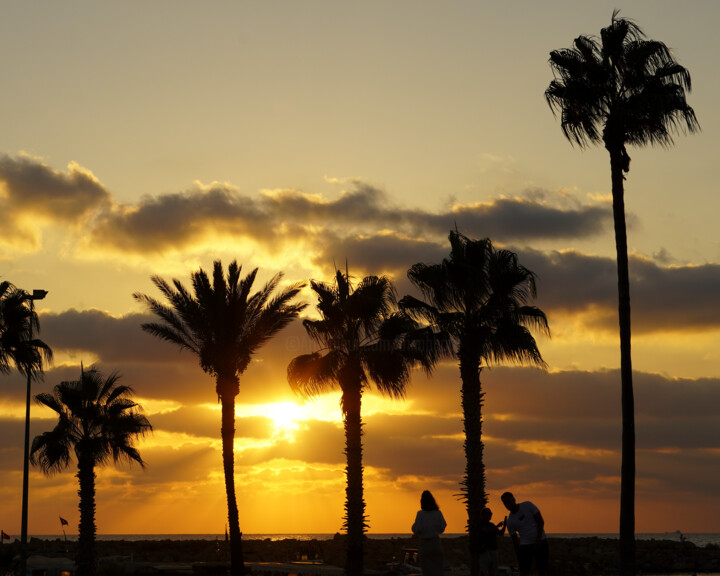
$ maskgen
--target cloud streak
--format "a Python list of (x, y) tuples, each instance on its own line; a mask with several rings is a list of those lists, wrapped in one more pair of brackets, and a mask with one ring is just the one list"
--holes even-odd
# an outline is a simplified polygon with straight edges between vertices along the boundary
[(90, 233), (90, 243), (123, 252), (136, 253), (161, 252), (181, 249), (199, 241), (207, 241), (220, 236), (228, 236), (237, 239), (249, 238), (272, 240), (277, 223), (251, 198), (240, 194), (232, 186), (216, 183), (206, 186), (197, 183), (193, 188), (187, 191), (142, 199), (138, 205), (115, 206), (111, 211), (101, 213)]
[[(664, 266), (640, 255), (630, 255), (630, 266), (633, 330), (635, 334), (669, 331), (717, 330), (720, 326), (720, 310), (716, 304), (717, 295), (720, 291), (720, 266), (716, 264)], [(617, 331), (617, 273), (614, 259), (588, 255), (571, 250), (546, 253), (524, 249), (518, 251), (523, 264), (534, 271), (539, 277), (539, 303), (543, 309), (574, 313), (586, 311), (593, 312), (589, 320), (592, 327), (608, 331)]]
[(441, 238), (454, 226), (506, 242), (593, 237), (603, 231), (609, 222), (609, 211), (605, 204), (582, 205), (570, 202), (561, 194), (530, 190), (524, 196), (495, 198), (487, 202), (468, 204), (455, 204), (440, 212), (397, 207), (381, 189), (356, 180), (334, 200), (292, 189), (265, 191), (256, 195), (243, 194), (232, 184), (216, 182), (207, 185), (197, 182), (186, 191), (142, 197), (136, 204), (118, 203), (95, 176), (77, 163), (70, 163), (67, 173), (54, 170), (39, 160), (24, 156), (14, 157), (0, 156), (0, 179), (4, 191), (0, 199), (5, 208), (4, 215), (10, 235), (3, 242), (26, 240), (29, 235), (39, 242), (38, 234), (23, 228), (24, 218), (42, 219), (44, 223), (83, 226), (83, 250), (96, 252), (109, 251), (119, 254), (164, 254), (210, 245), (220, 239), (247, 240), (263, 245), (271, 251), (304, 238), (322, 245), (322, 238), (328, 234), (344, 239), (363, 234), (373, 235), (388, 229), (412, 238)]

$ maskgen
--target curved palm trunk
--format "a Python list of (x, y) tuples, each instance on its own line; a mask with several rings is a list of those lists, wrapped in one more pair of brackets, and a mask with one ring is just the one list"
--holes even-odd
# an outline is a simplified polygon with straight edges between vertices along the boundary
[(244, 564), (242, 544), (242, 536), (239, 526), (239, 516), (234, 483), (234, 451), (235, 415), (234, 396), (224, 394), (221, 398), (222, 412), (222, 423), (221, 427), (223, 464), (228, 510), (228, 518), (230, 545), (231, 576), (242, 576), (244, 572)]
[[(480, 523), (480, 513), (487, 503), (487, 498), (485, 490), (485, 469), (483, 459), (484, 446), (482, 440), (482, 408), (483, 394), (481, 389), (480, 374), (481, 370), (479, 353), (473, 351), (469, 351), (461, 344), (459, 353), (460, 369), (462, 384), (461, 392), (465, 440), (464, 445), (466, 460), (466, 468), (462, 491), (465, 493), (465, 499), (468, 518), (468, 529), (470, 542), (476, 542), (476, 532)], [(472, 570), (473, 576), (477, 574), (477, 567), (473, 561)]]
[(78, 543), (77, 568), (77, 576), (95, 576), (96, 572), (95, 557), (95, 537), (96, 533), (95, 518), (95, 477), (93, 459), (86, 456), (79, 457), (77, 477), (79, 481), (79, 489), (78, 494), (80, 499), (79, 508), (80, 515)]
[(363, 576), (364, 553), (363, 549), (365, 526), (365, 504), (363, 495), (362, 436), (361, 403), (362, 388), (358, 380), (357, 385), (345, 387), (342, 396), (342, 402), (346, 443), (345, 451), (347, 460), (346, 471), (346, 516), (347, 540), (345, 573), (349, 576)]
[(618, 301), (621, 361), (622, 450), (619, 543), (620, 543), (620, 576), (635, 576), (635, 518), (634, 514), (635, 500), (635, 435), (631, 353), (631, 329), (629, 275), (627, 240), (624, 205), (623, 167), (625, 160), (621, 149), (610, 149), (613, 206), (617, 259), (618, 281)]

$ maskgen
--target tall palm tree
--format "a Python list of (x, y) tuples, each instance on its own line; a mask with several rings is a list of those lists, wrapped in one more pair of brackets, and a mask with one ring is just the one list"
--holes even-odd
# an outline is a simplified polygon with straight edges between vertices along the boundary
[(78, 576), (92, 576), (96, 573), (95, 558), (95, 468), (108, 463), (111, 459), (115, 462), (122, 460), (132, 463), (145, 464), (134, 444), (135, 439), (151, 431), (152, 427), (135, 402), (130, 399), (133, 393), (132, 387), (117, 384), (120, 376), (115, 372), (106, 377), (94, 367), (86, 371), (81, 369), (80, 380), (62, 382), (54, 387), (53, 394), (43, 393), (36, 396), (36, 401), (58, 413), (58, 422), (53, 429), (34, 438), (31, 453), (32, 463), (38, 465), (47, 475), (67, 469), (71, 459), (71, 449), (77, 461), (77, 477), (79, 482), (80, 512), (78, 551)]
[(235, 398), (239, 393), (241, 376), (247, 368), (254, 353), (304, 309), (307, 305), (291, 303), (304, 285), (295, 284), (274, 294), (283, 275), (278, 274), (256, 292), (251, 293), (258, 269), (241, 278), (242, 267), (234, 261), (229, 265), (226, 278), (221, 261), (214, 261), (212, 283), (203, 268), (191, 274), (192, 293), (176, 278), (172, 286), (157, 275), (151, 279), (165, 298), (167, 305), (144, 294), (134, 293), (135, 299), (145, 304), (150, 311), (160, 318), (160, 322), (142, 324), (143, 330), (198, 355), (201, 368), (215, 378), (217, 394), (222, 406), (221, 426), (222, 454), (228, 510), (228, 519), (231, 548), (231, 576), (241, 576), (244, 571), (242, 544), (234, 481)]
[(333, 388), (340, 388), (346, 447), (346, 496), (344, 526), (347, 530), (346, 575), (361, 576), (363, 572), (363, 544), (366, 522), (363, 486), (361, 405), (363, 392), (373, 383), (380, 392), (394, 398), (403, 398), (412, 366), (419, 364), (429, 373), (442, 347), (442, 341), (429, 330), (418, 330), (416, 324), (408, 317), (397, 313), (393, 286), (387, 277), (367, 276), (353, 287), (348, 273), (337, 270), (334, 283), (311, 281), (311, 287), (318, 298), (319, 320), (305, 319), (303, 323), (308, 335), (321, 347), (319, 351), (295, 357), (288, 366), (288, 382), (294, 390), (311, 398)]
[(52, 360), (52, 351), (48, 345), (33, 336), (39, 332), (39, 322), (37, 314), (31, 305), (30, 295), (25, 291), (17, 288), (8, 281), (2, 281), (0, 285), (0, 373), (8, 374), (13, 366), (23, 375), (35, 379), (42, 374), (43, 361), (48, 362)]
[(566, 138), (582, 147), (602, 143), (609, 153), (610, 159), (619, 297), (618, 303), (620, 332), (622, 419), (623, 424), (622, 445), (620, 521), (620, 550), (622, 575), (635, 574), (634, 516), (635, 464), (634, 400), (632, 381), (630, 300), (627, 238), (624, 207), (624, 174), (629, 171), (630, 159), (625, 145), (658, 145), (666, 147), (673, 143), (672, 135), (679, 131), (696, 132), (699, 127), (694, 111), (686, 102), (686, 94), (691, 88), (690, 73), (674, 60), (673, 54), (664, 43), (646, 38), (642, 30), (632, 21), (620, 18), (615, 10), (609, 26), (601, 30), (600, 38), (582, 35), (575, 39), (571, 48), (551, 51), (549, 61), (554, 77), (544, 95), (553, 113), (560, 112), (562, 131)]
[(408, 272), (409, 280), (422, 291), (424, 301), (409, 295), (401, 298), (400, 307), (412, 316), (449, 335), (454, 343), (454, 355), (458, 358), (462, 385), (461, 394), (465, 439), (466, 470), (462, 486), (468, 517), (468, 529), (473, 542), (480, 519), (480, 512), (487, 502), (485, 487), (485, 468), (483, 460), (482, 419), (483, 393), (479, 374), (485, 366), (505, 361), (541, 366), (545, 365), (530, 328), (549, 334), (546, 316), (540, 309), (527, 303), (536, 296), (535, 275), (518, 263), (517, 255), (510, 250), (496, 250), (489, 239), (473, 240), (454, 230), (449, 235), (451, 254), (439, 264), (416, 263)]

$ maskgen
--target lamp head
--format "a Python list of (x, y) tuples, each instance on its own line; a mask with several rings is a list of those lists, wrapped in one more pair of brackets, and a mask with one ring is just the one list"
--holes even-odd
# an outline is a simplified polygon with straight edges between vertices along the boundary
[(48, 293), (48, 291), (39, 289), (35, 289), (30, 297), (33, 300), (43, 300)]

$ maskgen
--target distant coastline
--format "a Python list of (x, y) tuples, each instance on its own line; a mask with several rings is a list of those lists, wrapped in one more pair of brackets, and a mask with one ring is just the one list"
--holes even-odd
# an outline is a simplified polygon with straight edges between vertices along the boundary
[[(100, 541), (122, 540), (129, 541), (150, 541), (173, 540), (181, 541), (200, 540), (210, 541), (219, 540), (224, 540), (225, 534), (97, 534), (96, 539)], [(684, 533), (677, 531), (673, 532), (649, 533), (636, 533), (636, 540), (655, 540), (686, 541), (694, 544), (699, 547), (710, 545), (720, 546), (720, 533)], [(249, 533), (242, 536), (247, 540), (293, 540), (304, 541), (317, 540), (322, 541), (335, 538), (335, 533), (263, 533), (253, 534)], [(612, 533), (548, 533), (549, 538), (588, 538), (617, 539), (619, 535)], [(410, 533), (368, 533), (367, 537), (374, 540), (397, 539), (402, 539), (411, 537)], [(31, 538), (47, 540), (65, 539), (61, 533), (51, 535), (30, 535)], [(441, 537), (446, 538), (457, 538), (466, 535), (462, 533), (448, 533)], [(77, 534), (67, 534), (67, 541), (77, 541)], [(20, 537), (18, 535), (9, 534), (12, 540)]]

